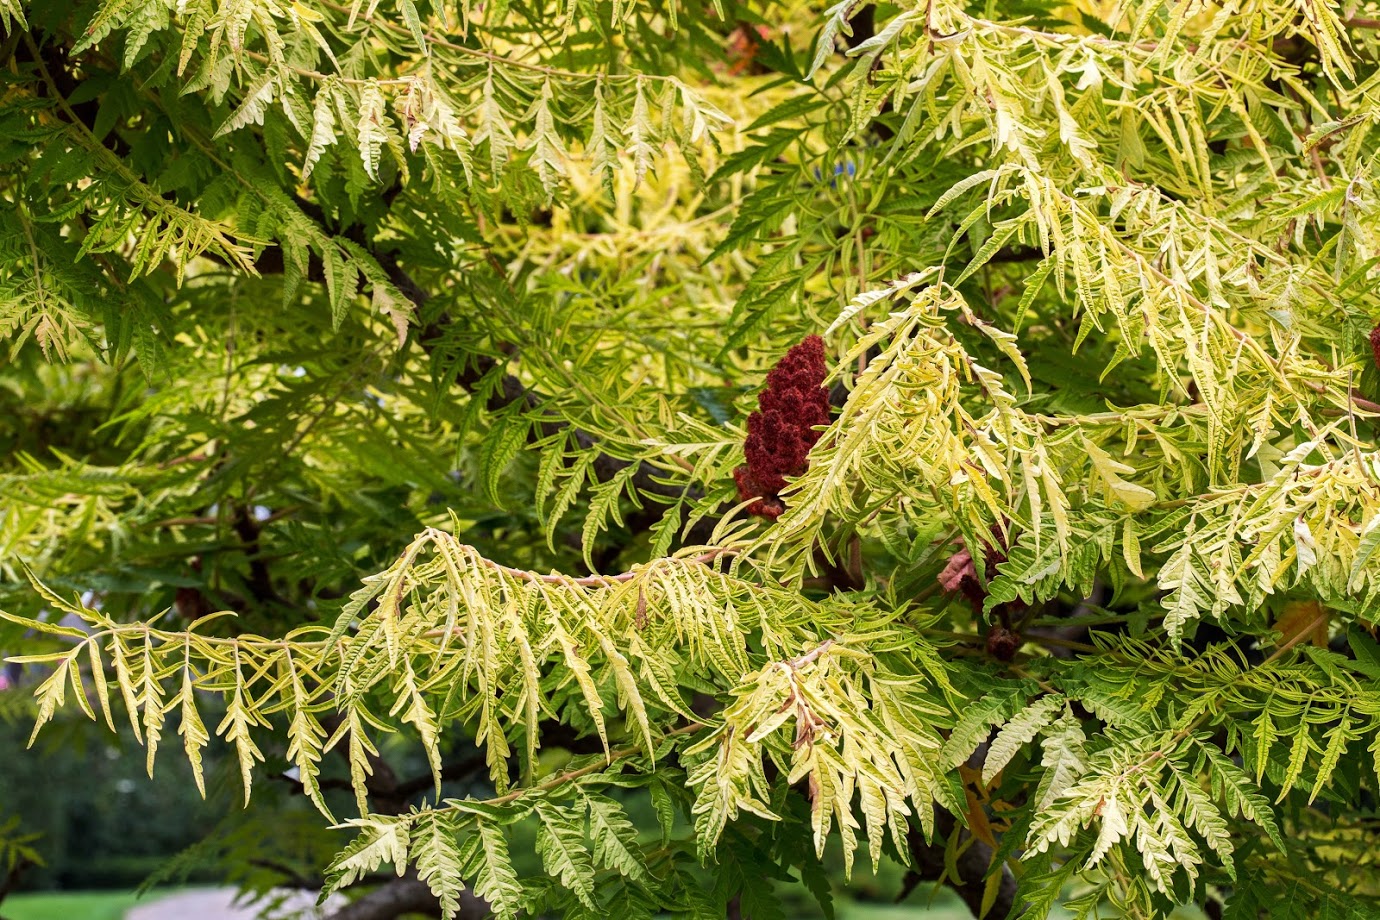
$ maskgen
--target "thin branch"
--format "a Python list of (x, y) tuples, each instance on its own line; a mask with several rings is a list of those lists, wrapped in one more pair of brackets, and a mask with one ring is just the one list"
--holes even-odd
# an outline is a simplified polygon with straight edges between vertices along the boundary
[[(631, 746), (610, 752), (607, 757), (596, 761), (583, 767), (555, 775), (536, 785), (517, 789), (504, 795), (486, 800), (482, 803), (492, 806), (502, 806), (531, 793), (548, 791), (586, 775), (606, 769), (617, 761), (645, 752), (642, 746)], [(692, 722), (663, 733), (658, 742), (674, 736), (696, 733), (704, 728), (704, 724)]]
[(232, 526), (242, 544), (242, 549), (249, 565), (249, 577), (247, 585), (255, 600), (262, 604), (277, 604), (288, 606), (288, 601), (279, 594), (273, 584), (270, 570), (262, 553), (259, 539), (262, 529), (260, 522), (255, 519), (247, 508), (241, 507), (236, 511)]
[(11, 894), (18, 884), (21, 878), (28, 869), (36, 865), (33, 861), (27, 858), (20, 857), (8, 871), (0, 885), (0, 902), (4, 901), (6, 897)]
[[(484, 753), (477, 751), (466, 758), (443, 765), (440, 771), (441, 782), (454, 782), (472, 777), (487, 768)], [(397, 783), (394, 791), (397, 796), (405, 799), (434, 788), (434, 777), (428, 772)], [(548, 742), (547, 738), (543, 735), (543, 742)]]
[(1276, 661), (1296, 645), (1311, 636), (1319, 626), (1324, 624), (1327, 620), (1329, 615), (1328, 609), (1324, 607), (1310, 622), (1292, 635), (1288, 640), (1284, 642), (1271, 654), (1260, 662), (1256, 667), (1263, 667)]
[(274, 873), (282, 877), (281, 885), (307, 891), (321, 890), (323, 879), (306, 876), (288, 864), (276, 860), (258, 857), (248, 859), (248, 864)]

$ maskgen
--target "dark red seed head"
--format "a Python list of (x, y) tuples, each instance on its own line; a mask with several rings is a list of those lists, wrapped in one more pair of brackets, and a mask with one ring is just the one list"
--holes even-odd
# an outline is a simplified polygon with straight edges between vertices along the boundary
[(827, 375), (824, 344), (820, 337), (812, 335), (789, 350), (768, 374), (766, 387), (759, 395), (758, 408), (747, 420), (748, 433), (744, 446), (746, 465), (734, 472), (740, 498), (760, 498), (747, 508), (750, 513), (774, 519), (785, 509), (777, 494), (786, 487), (786, 476), (798, 476), (807, 470), (809, 452), (821, 434), (813, 428), (828, 425), (830, 418), (829, 393), (822, 385)]
[(990, 627), (986, 639), (986, 646), (988, 654), (1001, 661), (1008, 662), (1014, 658), (1022, 643), (1020, 634), (1001, 624), (997, 624)]

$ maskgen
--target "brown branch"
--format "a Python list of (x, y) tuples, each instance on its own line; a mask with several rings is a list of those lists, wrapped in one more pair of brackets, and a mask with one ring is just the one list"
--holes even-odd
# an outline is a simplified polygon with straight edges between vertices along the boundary
[(18, 884), (21, 878), (28, 869), (37, 864), (28, 858), (20, 857), (6, 874), (3, 881), (0, 885), (0, 902), (11, 894)]
[(247, 861), (249, 865), (272, 872), (282, 877), (280, 885), (306, 891), (320, 890), (323, 884), (323, 879), (311, 877), (303, 874), (293, 867), (277, 860), (259, 857), (254, 857)]
[(1380, 414), (1380, 405), (1360, 395), (1358, 390), (1354, 387), (1349, 390), (1349, 394), (1352, 405), (1364, 411), (1376, 413)]
[[(477, 752), (460, 760), (442, 765), (440, 776), (442, 782), (453, 782), (473, 777), (486, 769), (486, 760), (482, 753)], [(430, 772), (397, 783), (393, 794), (408, 801), (413, 796), (434, 788), (434, 778)]]
[(270, 571), (261, 550), (259, 538), (262, 530), (260, 524), (246, 507), (237, 508), (232, 525), (242, 544), (242, 548), (249, 564), (249, 577), (247, 585), (255, 600), (262, 604), (274, 604), (287, 605), (287, 601), (274, 588)]
[[(337, 777), (326, 777), (318, 780), (317, 785), (321, 790), (353, 790), (353, 784), (349, 779)], [(266, 776), (268, 780), (282, 783), (292, 786), (299, 794), (306, 795), (305, 786), (300, 779), (296, 779), (286, 773), (271, 773)]]
[[(145, 524), (145, 527), (204, 526), (210, 526), (219, 524), (221, 520), (218, 516), (208, 516), (203, 516), (170, 518)], [(261, 520), (255, 520), (260, 525), (271, 523), (294, 514), (301, 510), (301, 506), (291, 506), (273, 512)]]
[[(963, 900), (975, 916), (983, 916), (985, 920), (1006, 920), (1017, 914), (1015, 901), (1017, 882), (1009, 868), (1003, 864), (998, 870), (1003, 874), (993, 903), (986, 915), (981, 912), (987, 884), (986, 880), (994, 851), (987, 843), (967, 837), (967, 831), (958, 827), (955, 818), (945, 810), (936, 808), (936, 834), (933, 842), (926, 842), (919, 829), (913, 824), (907, 829), (907, 842), (913, 865), (907, 877), (899, 900), (903, 899), (921, 881), (940, 881), (953, 889)], [(954, 863), (955, 877), (949, 875), (946, 868), (946, 841), (954, 832), (963, 835), (960, 852)]]
[[(275, 883), (275, 887), (289, 888), (301, 891), (320, 892), (326, 885), (325, 877), (304, 875), (285, 863), (275, 860), (260, 858), (252, 858), (247, 861), (249, 865), (280, 875), (280, 880)], [(365, 874), (354, 884), (362, 888), (389, 883), (397, 878), (396, 872), (389, 871)]]
[[(483, 804), (494, 806), (502, 806), (534, 792), (545, 792), (592, 773), (607, 769), (612, 763), (646, 752), (639, 744), (608, 752), (606, 757), (583, 766), (549, 777), (536, 785), (519, 788), (500, 796), (484, 800)], [(670, 730), (662, 734), (661, 740), (676, 736), (696, 733), (706, 727), (702, 724), (692, 722)]]

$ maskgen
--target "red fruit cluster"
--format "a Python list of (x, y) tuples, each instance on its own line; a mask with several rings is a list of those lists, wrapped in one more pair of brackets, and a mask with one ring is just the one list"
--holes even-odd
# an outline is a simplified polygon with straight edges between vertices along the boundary
[(1378, 325), (1369, 332), (1369, 341), (1372, 348), (1374, 361), (1377, 367), (1380, 368), (1380, 325)]
[(767, 377), (767, 386), (759, 396), (759, 410), (750, 415), (747, 422), (748, 435), (745, 442), (746, 465), (735, 469), (734, 476), (741, 499), (757, 498), (746, 511), (774, 520), (786, 509), (778, 494), (785, 488), (787, 476), (798, 476), (807, 470), (809, 452), (821, 434), (813, 428), (830, 422), (829, 393), (822, 385), (827, 373), (824, 344), (820, 337), (811, 335), (788, 351)]

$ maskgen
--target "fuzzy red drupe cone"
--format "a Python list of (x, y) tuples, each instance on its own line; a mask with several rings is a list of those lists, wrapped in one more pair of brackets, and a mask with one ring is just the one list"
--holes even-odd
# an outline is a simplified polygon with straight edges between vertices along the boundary
[(1374, 362), (1377, 368), (1380, 368), (1380, 325), (1378, 325), (1369, 332), (1369, 341), (1372, 348)]
[(786, 509), (778, 493), (786, 487), (786, 477), (802, 475), (808, 465), (808, 453), (821, 434), (813, 428), (830, 422), (829, 393), (822, 385), (827, 373), (824, 344), (819, 336), (811, 335), (788, 351), (767, 377), (767, 387), (758, 395), (759, 409), (750, 415), (747, 422), (748, 434), (744, 446), (747, 463), (733, 472), (741, 499), (757, 498), (747, 509), (749, 513), (775, 519)]

